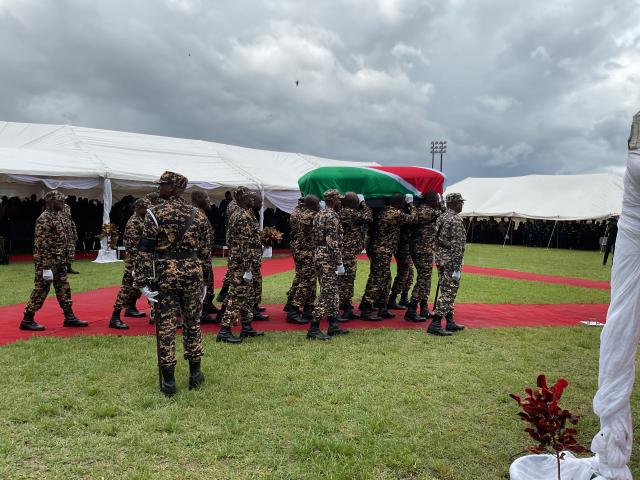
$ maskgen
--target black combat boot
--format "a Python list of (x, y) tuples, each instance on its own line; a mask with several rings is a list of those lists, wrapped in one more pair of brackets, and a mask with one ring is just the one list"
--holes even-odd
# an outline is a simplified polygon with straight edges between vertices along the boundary
[(243, 339), (247, 337), (254, 337), (263, 336), (266, 334), (263, 332), (257, 331), (252, 327), (251, 322), (243, 322), (242, 324), (242, 328), (240, 334), (240, 338)]
[(321, 331), (319, 326), (320, 322), (319, 320), (312, 320), (306, 336), (307, 339), (322, 340), (328, 340), (331, 338), (325, 334)]
[(391, 295), (386, 306), (385, 310), (391, 309), (396, 310), (404, 310), (406, 307), (396, 302), (396, 297), (395, 295)]
[(303, 309), (302, 319), (310, 321), (313, 320), (313, 315), (314, 305), (305, 305)]
[(410, 302), (404, 316), (404, 319), (411, 322), (425, 322), (426, 320), (425, 318), (418, 315), (417, 310), (417, 303), (415, 302)]
[(287, 323), (298, 324), (305, 324), (309, 323), (309, 320), (305, 320), (302, 316), (302, 313), (299, 308), (295, 306), (291, 306), (291, 309), (287, 312), (286, 319)]
[(216, 338), (216, 342), (235, 343), (242, 343), (242, 338), (234, 336), (232, 332), (230, 327), (226, 326), (222, 326)]
[(226, 309), (226, 306), (223, 305), (219, 310), (215, 318), (215, 323), (221, 323), (222, 320)]
[[(383, 319), (387, 319), (394, 318), (396, 315), (388, 310), (388, 307), (384, 306), (379, 308), (378, 312), (378, 316)], [(400, 309), (404, 310), (404, 306)]]
[(359, 319), (360, 317), (359, 315), (354, 312), (354, 308), (353, 305), (349, 304), (347, 306), (347, 311), (344, 313), (348, 316), (349, 320)]
[(262, 313), (266, 311), (266, 308), (264, 307), (258, 306), (260, 305), (256, 305), (254, 308), (254, 310), (258, 310), (257, 311)]
[(329, 327), (327, 333), (328, 336), (333, 336), (347, 334), (349, 333), (349, 330), (343, 329), (340, 328), (337, 317), (328, 317)]
[(79, 274), (80, 272), (74, 270), (72, 267), (71, 263), (68, 263), (66, 267), (66, 269), (67, 273), (74, 274)]
[(464, 325), (462, 325), (455, 323), (453, 316), (453, 312), (449, 312), (445, 317), (446, 321), (446, 330), (450, 332), (461, 331), (465, 329)]
[(189, 381), (189, 390), (197, 389), (204, 383), (205, 377), (201, 369), (201, 364), (200, 360), (189, 360), (189, 368), (190, 372)]
[(261, 310), (258, 306), (259, 305), (255, 305), (253, 309), (253, 320), (256, 321), (265, 321), (269, 320), (269, 316), (262, 313), (265, 309)]
[[(420, 302), (420, 316), (426, 319), (431, 318), (432, 314), (429, 312), (428, 301), (424, 300)], [(434, 307), (435, 309), (435, 304)]]
[(217, 297), (218, 302), (224, 302), (228, 294), (229, 287), (226, 283), (221, 289)]
[(137, 310), (136, 304), (136, 300), (132, 300), (126, 307), (124, 314), (124, 317), (141, 318), (145, 317), (147, 315), (146, 314)]
[(370, 303), (362, 301), (360, 305), (361, 312), (360, 317), (362, 320), (369, 321), (380, 321), (383, 319), (377, 315), (374, 311)]
[(341, 322), (348, 322), (350, 319), (349, 314), (349, 310), (350, 306), (344, 305), (339, 307), (340, 310), (342, 310), (342, 314), (339, 316), (338, 321)]
[(32, 312), (25, 312), (22, 320), (19, 327), (20, 330), (35, 331), (41, 331), (45, 330), (45, 326), (36, 323), (34, 318), (35, 314)]
[(283, 311), (287, 313), (291, 310), (295, 308), (297, 308), (292, 305), (290, 301), (287, 301), (283, 308)]
[(408, 306), (410, 302), (408, 295), (408, 292), (402, 292), (400, 302), (399, 300), (399, 305), (406, 307), (408, 307)]
[(161, 366), (161, 377), (162, 377), (160, 390), (165, 396), (170, 397), (176, 394), (176, 386), (174, 374), (175, 368), (174, 366)]
[(441, 316), (434, 314), (431, 322), (427, 330), (428, 333), (439, 336), (448, 336), (452, 335), (452, 333), (443, 329), (441, 324), (442, 318)]
[(109, 326), (109, 328), (119, 329), (123, 330), (129, 328), (129, 326), (121, 320), (120, 315), (120, 309), (114, 309), (114, 310), (110, 319)]
[(88, 327), (88, 322), (78, 319), (75, 315), (71, 309), (64, 311), (64, 316), (63, 327)]

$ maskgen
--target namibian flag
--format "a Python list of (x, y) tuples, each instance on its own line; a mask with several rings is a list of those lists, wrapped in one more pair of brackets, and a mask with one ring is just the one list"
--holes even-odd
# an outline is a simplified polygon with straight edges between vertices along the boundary
[(436, 170), (422, 167), (394, 166), (364, 166), (362, 167), (320, 167), (302, 176), (298, 181), (300, 190), (304, 195), (313, 194), (321, 198), (325, 191), (332, 188), (336, 189), (342, 194), (348, 191), (362, 194), (367, 198), (379, 198), (388, 197), (395, 193), (410, 194), (420, 198), (427, 192), (431, 191), (442, 194), (444, 189), (445, 175)]

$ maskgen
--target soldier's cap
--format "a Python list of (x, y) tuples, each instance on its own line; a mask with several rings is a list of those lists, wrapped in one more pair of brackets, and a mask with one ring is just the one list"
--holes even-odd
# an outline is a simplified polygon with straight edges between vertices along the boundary
[(446, 203), (464, 202), (465, 200), (460, 193), (448, 193), (445, 198)]
[(159, 184), (170, 184), (177, 188), (181, 189), (185, 189), (187, 187), (188, 179), (184, 176), (180, 174), (173, 172), (169, 171), (165, 171), (160, 178), (156, 183)]
[(340, 193), (335, 189), (330, 189), (326, 191), (325, 190), (323, 197), (325, 201), (325, 202), (331, 200), (340, 199)]
[(149, 208), (150, 204), (150, 202), (148, 199), (144, 198), (139, 198), (135, 200), (134, 204), (134, 208), (142, 207)]
[(44, 196), (44, 201), (55, 200), (59, 200), (64, 201), (66, 198), (66, 196), (56, 190), (55, 190), (47, 192)]
[(245, 198), (244, 197), (250, 196), (254, 193), (251, 190), (244, 186), (239, 186), (234, 190), (233, 195), (235, 199)]

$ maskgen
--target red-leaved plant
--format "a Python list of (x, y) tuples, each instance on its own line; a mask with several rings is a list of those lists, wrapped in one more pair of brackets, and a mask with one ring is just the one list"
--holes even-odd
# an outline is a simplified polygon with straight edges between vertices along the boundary
[(577, 432), (575, 428), (567, 428), (567, 422), (575, 426), (580, 418), (567, 410), (560, 408), (559, 402), (564, 390), (568, 385), (568, 381), (561, 378), (552, 386), (548, 387), (545, 375), (541, 374), (537, 379), (537, 389), (526, 388), (524, 393), (528, 394), (523, 398), (515, 394), (509, 394), (520, 406), (523, 411), (518, 413), (521, 419), (532, 425), (524, 430), (538, 443), (527, 448), (533, 453), (542, 453), (546, 452), (555, 454), (557, 462), (558, 480), (561, 480), (560, 471), (560, 462), (564, 455), (563, 451), (571, 451), (577, 453), (583, 453), (589, 451), (579, 444), (576, 439)]

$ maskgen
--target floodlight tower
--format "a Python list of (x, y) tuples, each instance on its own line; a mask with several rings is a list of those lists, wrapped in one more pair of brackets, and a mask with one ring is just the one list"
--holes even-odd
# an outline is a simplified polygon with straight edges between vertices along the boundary
[(442, 173), (443, 167), (443, 157), (446, 152), (447, 146), (447, 140), (443, 141), (430, 141), (430, 152), (432, 156), (432, 167), (430, 168), (435, 168), (435, 155), (440, 154), (440, 170)]

